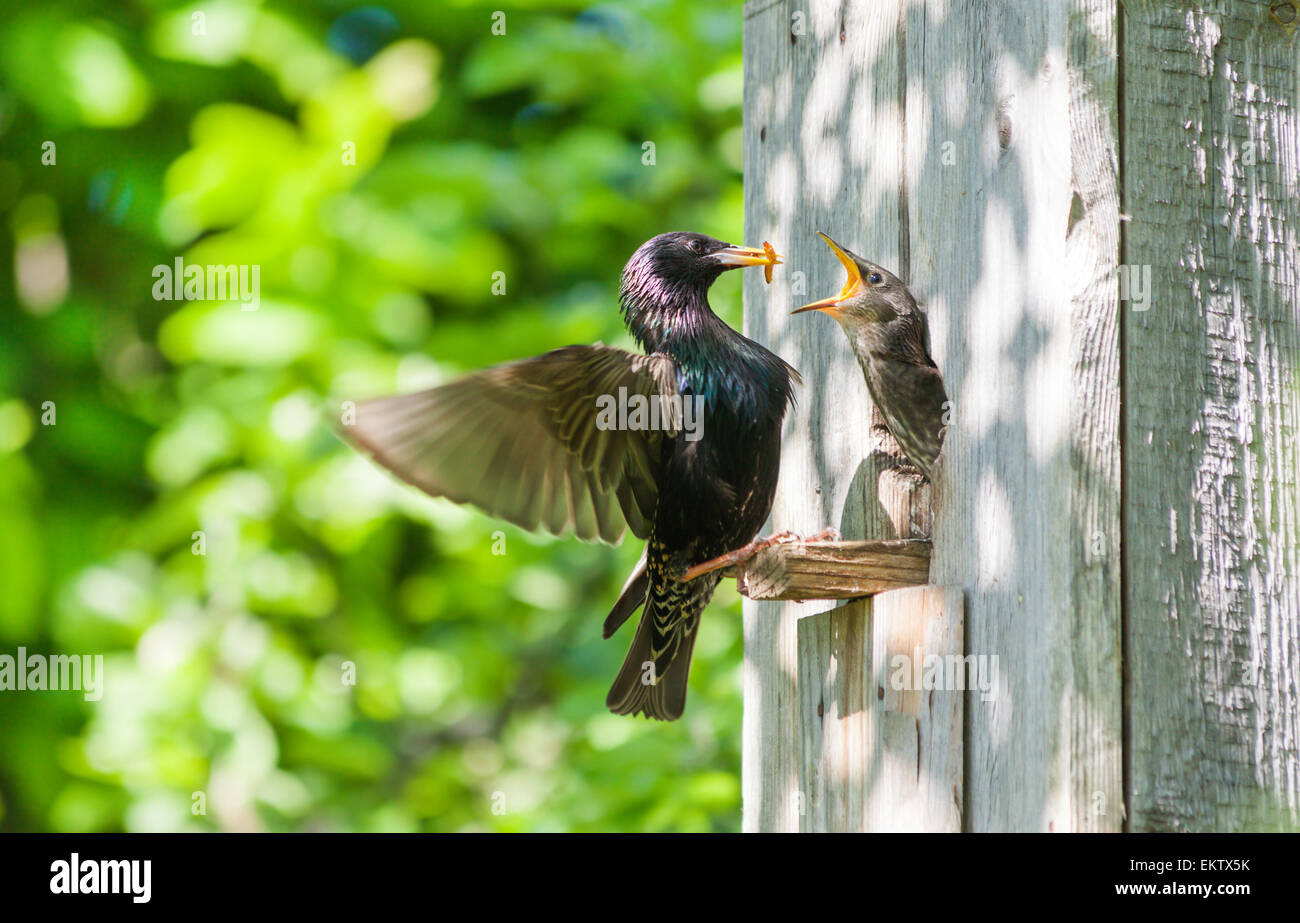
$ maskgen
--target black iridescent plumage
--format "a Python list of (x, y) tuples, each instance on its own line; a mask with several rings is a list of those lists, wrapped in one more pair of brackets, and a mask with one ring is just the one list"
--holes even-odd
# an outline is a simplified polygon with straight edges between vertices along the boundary
[[(626, 528), (647, 541), (646, 552), (604, 624), (607, 638), (642, 605), (646, 606), (631, 648), (606, 700), (612, 712), (672, 720), (683, 713), (690, 660), (700, 616), (721, 576), (713, 573), (685, 583), (677, 578), (686, 568), (741, 546), (756, 534), (770, 511), (778, 471), (781, 424), (797, 375), (782, 359), (728, 327), (709, 309), (707, 290), (725, 269), (772, 262), (762, 251), (732, 246), (703, 235), (676, 232), (655, 237), (638, 249), (624, 269), (619, 299), (627, 325), (646, 355), (600, 346), (568, 346), (535, 358), (491, 368), (427, 392), (363, 402), (345, 436), (401, 477), (429, 493), (473, 504), (521, 526), (617, 542)], [(598, 424), (598, 400), (621, 391), (649, 398), (704, 398), (698, 438), (686, 429), (609, 429)]]
[[(643, 598), (646, 605), (631, 648), (606, 700), (611, 711), (668, 719), (679, 717), (685, 702), (687, 676), (700, 617), (722, 575), (709, 573), (685, 584), (676, 579), (686, 568), (743, 546), (758, 532), (770, 511), (778, 474), (782, 418), (792, 399), (797, 373), (776, 355), (730, 328), (708, 307), (707, 290), (723, 269), (699, 260), (692, 245), (709, 252), (727, 245), (702, 236), (673, 234), (657, 237), (638, 250), (624, 270), (620, 299), (628, 328), (646, 352), (672, 358), (679, 394), (703, 396), (703, 432), (697, 442), (680, 435), (663, 445), (660, 499), (648, 539), (643, 581), (630, 583), (605, 624), (607, 638), (635, 608), (634, 599)], [(653, 685), (643, 681), (652, 675), (659, 677)]]

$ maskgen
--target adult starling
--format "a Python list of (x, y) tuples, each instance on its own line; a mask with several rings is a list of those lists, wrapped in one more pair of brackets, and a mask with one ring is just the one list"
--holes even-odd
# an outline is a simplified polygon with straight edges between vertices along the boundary
[(716, 571), (686, 582), (683, 577), (689, 566), (733, 550), (755, 536), (770, 511), (778, 473), (781, 426), (798, 374), (776, 355), (730, 328), (712, 312), (706, 293), (722, 272), (736, 267), (770, 265), (779, 259), (770, 251), (734, 246), (701, 234), (673, 232), (650, 239), (635, 252), (621, 274), (620, 303), (625, 323), (645, 355), (600, 345), (563, 347), (538, 357), (496, 366), (426, 392), (362, 402), (344, 435), (401, 478), (430, 494), (473, 504), (520, 527), (617, 542), (627, 529), (647, 542), (645, 551), (604, 624), (606, 639), (645, 604), (631, 647), (605, 702), (612, 712), (672, 721), (683, 713), (690, 662), (700, 617), (722, 575)]
[(872, 400), (883, 416), (888, 429), (909, 459), (928, 479), (940, 451), (946, 427), (943, 419), (948, 399), (941, 376), (929, 352), (929, 331), (926, 317), (905, 285), (893, 274), (843, 248), (824, 233), (818, 232), (846, 269), (848, 277), (840, 294), (808, 304), (791, 313), (817, 310), (832, 316), (842, 327), (863, 370)]

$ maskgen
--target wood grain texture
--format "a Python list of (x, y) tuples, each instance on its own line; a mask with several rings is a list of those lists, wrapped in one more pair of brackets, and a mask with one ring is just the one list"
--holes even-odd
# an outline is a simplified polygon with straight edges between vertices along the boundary
[[(969, 672), (963, 659), (962, 594), (960, 588), (917, 587), (885, 593), (797, 623), (800, 668), (799, 705), (801, 720), (800, 830), (810, 832), (897, 831), (957, 832), (961, 830), (963, 702), (964, 690)], [(927, 683), (927, 666), (935, 683)]]
[(1127, 91), (1123, 125), (1127, 264), (1150, 267), (1151, 289), (1145, 311), (1132, 303), (1125, 309), (1125, 535), (1131, 827), (1135, 830), (1226, 830), (1300, 825), (1300, 500), (1297, 436), (1300, 431), (1300, 87), (1298, 45), (1271, 19), (1267, 3), (1239, 2), (1129, 5), (1122, 52)]
[(875, 540), (852, 542), (816, 542), (782, 543), (765, 548), (738, 568), (737, 589), (750, 600), (791, 600), (850, 599), (902, 588), (923, 585), (928, 581), (931, 546), (927, 540)]
[(1116, 209), (1114, 132), (1105, 123), (1115, 107), (1113, 4), (1075, 0), (1031, 5), (1015, 3), (949, 4), (940, 18), (931, 6), (909, 8), (907, 114), (914, 286), (927, 293), (935, 353), (955, 406), (935, 491), (933, 583), (967, 585), (967, 652), (1000, 658), (999, 689), (993, 698), (968, 699), (966, 821), (971, 830), (1114, 830), (1122, 823), (1117, 338), (1113, 285)]
[[(997, 694), (967, 701), (967, 824), (975, 830), (1119, 829), (1122, 816), (1121, 745), (1118, 334), (1113, 274), (1117, 259), (1115, 5), (1098, 1), (966, 4), (918, 2), (811, 4), (756, 2), (746, 6), (746, 237), (772, 240), (791, 257), (781, 286), (746, 280), (746, 333), (774, 347), (804, 373), (806, 384), (786, 435), (773, 527), (806, 533), (835, 524), (846, 539), (897, 537), (899, 517), (880, 474), (892, 464), (870, 432), (870, 399), (842, 334), (834, 324), (785, 318), (788, 308), (839, 289), (839, 272), (812, 235), (818, 228), (904, 277), (929, 314), (933, 352), (955, 406), (934, 485), (932, 583), (964, 588), (967, 653), (1000, 658)], [(815, 638), (853, 616), (840, 609), (826, 617), (792, 603), (746, 603), (745, 829), (800, 829), (796, 807), (810, 772), (792, 742), (801, 740), (798, 709), (828, 650), (818, 642), (798, 646), (798, 631)], [(846, 785), (872, 784), (878, 766), (864, 761)], [(802, 13), (806, 32), (791, 36), (793, 14)], [(791, 618), (815, 615), (806, 628)], [(809, 285), (796, 294), (799, 271)], [(866, 645), (867, 625), (854, 627)]]
[[(796, 409), (788, 416), (782, 451), (782, 471), (772, 514), (772, 528), (810, 534), (834, 525), (846, 540), (890, 537), (889, 517), (874, 498), (878, 478), (893, 462), (876, 451), (870, 432), (872, 407), (863, 377), (841, 329), (827, 316), (789, 318), (792, 308), (840, 289), (844, 273), (829, 249), (814, 236), (819, 229), (889, 266), (898, 266), (901, 138), (897, 131), (875, 131), (876, 124), (897, 125), (901, 115), (900, 1), (840, 4), (754, 1), (744, 8), (746, 240), (771, 240), (787, 258), (769, 287), (751, 273), (745, 280), (745, 332), (790, 360), (805, 377)], [(822, 612), (827, 604), (746, 601), (742, 785), (744, 830), (800, 830), (802, 754), (799, 746), (797, 618)]]
[(1068, 635), (1070, 699), (1065, 729), (1071, 769), (1070, 829), (1092, 832), (1121, 831), (1124, 819), (1122, 759), (1122, 617), (1121, 454), (1116, 438), (1121, 429), (1119, 313), (1116, 280), (1120, 233), (1118, 170), (1119, 93), (1114, 3), (1091, 0), (1070, 7), (1067, 62), (1072, 199), (1066, 229), (1064, 278), (1068, 281), (1072, 318), (1069, 351), (1071, 366), (1069, 552), (1072, 559)]

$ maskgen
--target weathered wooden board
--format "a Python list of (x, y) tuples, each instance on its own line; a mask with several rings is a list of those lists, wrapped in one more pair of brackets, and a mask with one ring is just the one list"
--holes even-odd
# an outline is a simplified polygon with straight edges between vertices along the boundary
[(928, 300), (935, 350), (954, 404), (943, 470), (936, 480), (933, 582), (967, 585), (967, 653), (999, 657), (1001, 687), (993, 698), (968, 700), (966, 821), (972, 830), (1117, 830), (1121, 822), (1121, 733), (1117, 332), (1114, 286), (1116, 204), (1114, 134), (1107, 121), (1115, 106), (1113, 5), (1093, 2), (1025, 3), (948, 4), (942, 17), (911, 8), (907, 21), (907, 107), (913, 284)]
[(1154, 3), (1129, 2), (1124, 24), (1124, 210), (1127, 214), (1123, 262), (1151, 275), (1148, 292), (1133, 290), (1125, 312), (1126, 649), (1131, 822), (1133, 830), (1227, 830), (1300, 825), (1300, 371), (1300, 51), (1295, 40), (1272, 20), (1267, 2)]
[[(874, 3), (810, 4), (758, 1), (746, 6), (746, 237), (772, 240), (790, 256), (784, 279), (767, 291), (747, 280), (746, 331), (788, 357), (806, 375), (802, 403), (787, 434), (773, 527), (805, 532), (836, 524), (846, 539), (898, 536), (870, 432), (869, 399), (842, 334), (832, 322), (784, 317), (789, 307), (836, 290), (842, 279), (812, 232), (823, 229), (858, 252), (898, 271), (928, 308), (933, 350), (954, 404), (946, 449), (934, 485), (932, 583), (965, 587), (967, 653), (1000, 659), (997, 694), (974, 699), (966, 711), (967, 823), (973, 829), (1118, 829), (1122, 818), (1119, 580), (1118, 330), (1114, 275), (1118, 248), (1114, 113), (1116, 104), (1114, 4), (1091, 0), (1038, 4)], [(746, 602), (745, 829), (798, 829), (797, 803), (803, 766), (796, 708), (820, 662), (801, 664), (792, 617), (811, 614), (806, 606)], [(808, 284), (805, 292), (790, 291), (801, 271)], [(943, 816), (934, 803), (919, 816)]]
[[(782, 473), (772, 515), (772, 527), (810, 534), (834, 525), (846, 540), (890, 537), (887, 515), (872, 498), (885, 461), (872, 455), (871, 404), (858, 366), (838, 325), (823, 315), (788, 317), (793, 307), (840, 290), (844, 270), (815, 234), (819, 229), (890, 266), (899, 263), (900, 134), (872, 129), (876, 120), (897, 124), (901, 107), (899, 24), (901, 2), (839, 4), (756, 1), (745, 6), (745, 104), (746, 240), (771, 240), (787, 258), (768, 287), (752, 273), (745, 281), (745, 332), (791, 360), (805, 377), (796, 411), (789, 416), (782, 454)], [(796, 618), (825, 610), (826, 604), (746, 601), (742, 786), (745, 830), (799, 830), (801, 762)]]
[(931, 545), (920, 538), (850, 542), (809, 542), (777, 544), (764, 549), (738, 568), (737, 587), (742, 594), (753, 600), (784, 600), (851, 599), (907, 587), (924, 585), (928, 582)]
[(1113, 118), (1116, 108), (1114, 4), (1093, 0), (1052, 3), (946, 4), (944, 16), (913, 7), (907, 19), (907, 107), (913, 284), (928, 297), (936, 354), (954, 403), (944, 469), (936, 481), (933, 582), (967, 585), (967, 652), (1000, 657), (1002, 687), (993, 699), (970, 701), (967, 731), (967, 822), (972, 830), (1118, 830), (1122, 820), (1118, 429), (1118, 345), (1115, 292), (1117, 204)]
[(962, 821), (962, 746), (964, 697), (982, 693), (965, 690), (970, 679), (979, 682), (978, 666), (972, 674), (963, 658), (961, 588), (915, 587), (886, 593), (798, 622), (799, 693), (802, 757), (796, 803), (803, 832), (899, 831), (960, 832)]

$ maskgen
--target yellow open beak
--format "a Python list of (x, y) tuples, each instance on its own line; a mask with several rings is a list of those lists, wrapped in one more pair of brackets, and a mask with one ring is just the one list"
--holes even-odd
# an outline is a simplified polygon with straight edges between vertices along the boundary
[(832, 239), (820, 230), (818, 234), (831, 248), (847, 272), (847, 278), (842, 290), (838, 295), (819, 300), (803, 306), (790, 313), (796, 314), (812, 310), (822, 311), (834, 315), (840, 303), (856, 295), (861, 289), (863, 285), (860, 271), (853, 259)]
[(765, 266), (775, 265), (782, 262), (780, 255), (769, 249), (738, 246), (733, 246), (713, 252), (712, 256), (719, 262), (728, 267)]

